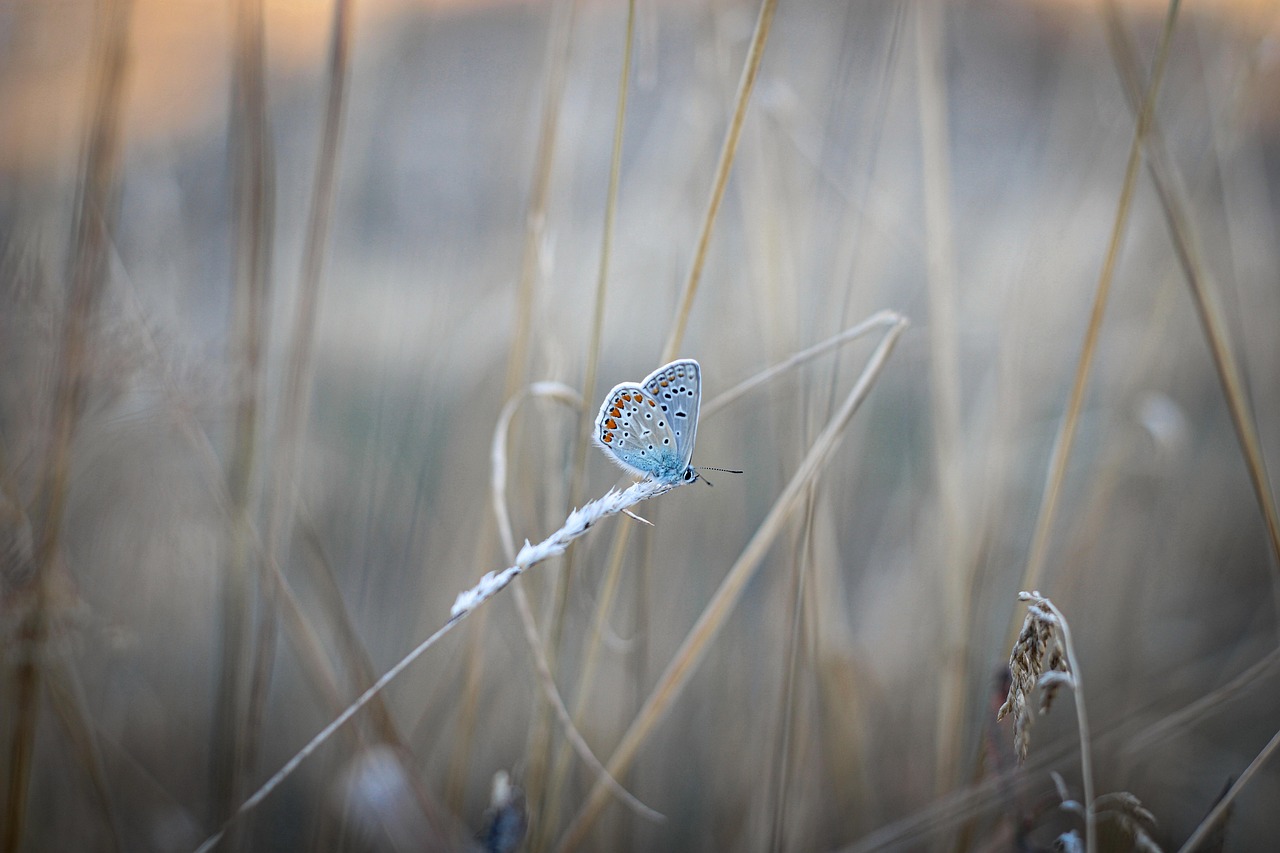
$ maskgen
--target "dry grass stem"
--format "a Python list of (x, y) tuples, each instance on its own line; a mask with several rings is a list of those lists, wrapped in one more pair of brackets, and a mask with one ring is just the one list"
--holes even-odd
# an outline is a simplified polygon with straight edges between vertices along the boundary
[[(59, 341), (52, 370), (54, 382), (38, 490), (36, 494), (31, 558), (32, 574), (22, 578), (23, 591), (32, 595), (16, 635), (34, 651), (15, 666), (12, 706), (6, 714), (12, 725), (7, 746), (0, 851), (17, 851), (22, 844), (32, 775), (42, 677), (40, 657), (59, 616), (53, 576), (63, 570), (62, 535), (68, 500), (73, 445), (87, 394), (86, 378), (93, 355), (94, 323), (106, 281), (117, 212), (123, 141), (122, 116), (128, 67), (128, 39), (132, 10), (131, 0), (118, 0), (100, 5), (94, 21), (89, 110), (69, 248), (68, 281), (60, 316)], [(92, 729), (84, 730), (85, 736), (92, 741)], [(23, 517), (23, 532), (29, 522)]]
[(776, 0), (763, 0), (755, 25), (747, 55), (740, 78), (732, 115), (722, 146), (693, 258), (677, 310), (659, 363), (669, 362), (678, 356), (694, 301), (699, 287), (717, 217), (735, 158), (746, 114), (764, 53), (777, 4)]
[(1084, 401), (1085, 392), (1097, 351), (1099, 339), (1117, 263), (1129, 222), (1145, 140), (1149, 132), (1172, 39), (1178, 2), (1174, 0), (1162, 32), (1151, 79), (1137, 117), (1111, 231), (1070, 393), (1053, 445), (1026, 568), (1020, 585), (1022, 589), (1033, 589), (1039, 585), (1048, 552), (1048, 547)]
[(902, 323), (902, 316), (890, 310), (881, 310), (869, 317), (813, 346), (807, 348), (742, 381), (703, 404), (700, 417), (705, 420), (752, 391), (770, 382), (779, 376), (804, 364), (823, 354), (878, 330), (887, 331)]
[[(1152, 110), (1144, 106), (1143, 113), (1151, 129), (1142, 138), (1148, 165), (1175, 252), (1189, 288), (1214, 365), (1267, 534), (1271, 552), (1271, 581), (1276, 613), (1280, 618), (1280, 514), (1273, 493), (1243, 373), (1236, 356), (1214, 283), (1205, 265), (1190, 214), (1189, 196), (1168, 152)], [(1132, 105), (1138, 103), (1139, 77), (1135, 55), (1114, 0), (1106, 3), (1109, 40), (1115, 62)], [(1180, 0), (1171, 0), (1154, 75), (1155, 81), (1160, 79)]]
[(554, 712), (568, 743), (598, 779), (627, 807), (644, 819), (660, 823), (666, 819), (662, 814), (644, 804), (613, 777), (594, 754), (579, 731), (556, 686), (538, 634), (536, 624), (530, 604), (522, 586), (517, 585), (514, 589), (514, 597), (521, 619), (527, 645), (533, 654), (536, 674), (543, 696)]
[(1086, 853), (1097, 851), (1096, 811), (1093, 785), (1092, 746), (1078, 665), (1068, 624), (1062, 614), (1049, 599), (1036, 592), (1021, 592), (1018, 599), (1028, 602), (1028, 614), (1010, 657), (1011, 687), (1006, 701), (998, 711), (998, 721), (1012, 712), (1015, 716), (1015, 741), (1020, 760), (1026, 758), (1032, 716), (1029, 706), (1030, 694), (1037, 689), (1041, 692), (1038, 713), (1047, 713), (1059, 687), (1065, 685), (1073, 691), (1080, 742), (1080, 755), (1085, 801)]
[(1237, 797), (1266, 763), (1280, 751), (1280, 731), (1277, 731), (1269, 741), (1244, 770), (1184, 844), (1179, 848), (1178, 853), (1192, 853), (1211, 837), (1220, 823), (1230, 811)]
[(938, 794), (950, 789), (957, 780), (967, 681), (967, 616), (970, 611), (969, 596), (973, 581), (965, 510), (966, 487), (961, 468), (961, 378), (951, 209), (952, 185), (948, 151), (952, 143), (947, 118), (947, 91), (943, 32), (947, 3), (921, 3), (915, 9), (916, 33), (917, 102), (921, 133), (930, 340), (929, 353), (933, 444), (938, 512), (938, 554), (949, 556), (938, 560), (944, 608), (941, 617), (942, 647), (947, 658), (939, 666), (940, 697), (935, 724), (937, 757), (935, 777)]
[[(608, 774), (577, 729), (573, 717), (569, 713), (557, 688), (526, 592), (522, 586), (515, 586), (514, 596), (525, 639), (535, 665), (535, 674), (544, 697), (560, 723), (569, 744), (582, 759), (629, 808), (647, 820), (662, 820), (662, 815), (643, 804)], [(507, 459), (507, 440), (511, 421), (519, 405), (530, 397), (554, 400), (565, 404), (576, 410), (582, 410), (582, 399), (574, 390), (560, 383), (540, 382), (531, 386), (527, 391), (509, 400), (499, 417), (491, 447), (491, 494), (500, 536), (508, 559), (515, 562), (516, 552), (506, 499)], [(631, 516), (628, 508), (620, 511)]]
[[(1139, 798), (1128, 792), (1116, 792), (1099, 795), (1094, 804), (1094, 811), (1098, 818), (1113, 822), (1122, 839), (1124, 849), (1146, 853), (1161, 853), (1161, 849), (1152, 836), (1157, 823), (1154, 815), (1143, 806)], [(1085, 808), (1071, 796), (1065, 781), (1058, 772), (1054, 771), (1050, 773), (1061, 800), (1061, 808), (1076, 815), (1082, 821), (1086, 820)], [(1083, 850), (1083, 844), (1074, 830), (1059, 837), (1056, 843), (1068, 849)]]
[[(583, 384), (584, 394), (593, 395), (596, 382), (604, 324), (622, 164), (623, 143), (635, 32), (635, 0), (629, 0), (622, 57), (615, 111), (614, 130), (602, 228), (600, 253)], [(553, 660), (559, 649), (574, 571), (574, 555), (570, 553), (562, 570), (555, 576), (554, 605), (547, 649)], [(573, 507), (580, 503), (585, 491), (586, 458), (590, 444), (590, 410), (584, 406), (579, 411), (579, 425), (570, 474), (569, 502)], [(547, 727), (538, 719), (533, 724), (534, 742), (531, 766), (534, 775), (541, 780), (552, 746)], [(563, 776), (553, 768), (545, 792), (540, 785), (536, 788), (541, 813), (551, 815), (558, 813)], [(543, 821), (537, 830), (544, 835), (534, 842), (534, 850), (544, 846), (551, 821)], [(554, 766), (563, 766), (563, 748)], [(537, 656), (540, 661), (549, 663), (540, 649)], [(525, 606), (521, 614), (532, 612)]]
[(538, 382), (508, 400), (499, 415), (491, 444), (490, 492), (493, 509), (497, 520), (497, 527), (507, 561), (514, 560), (517, 546), (513, 536), (506, 494), (508, 463), (507, 446), (511, 422), (516, 412), (526, 399), (531, 398), (554, 400), (579, 411), (583, 408), (583, 399), (574, 389), (561, 383), (553, 382)]
[[(821, 472), (825, 463), (838, 445), (846, 427), (874, 383), (907, 323), (905, 318), (899, 317), (898, 323), (887, 331), (849, 394), (812, 445), (797, 470), (725, 577), (667, 667), (614, 752), (607, 766), (614, 778), (620, 775), (630, 766), (641, 746), (678, 696), (736, 605), (747, 583), (759, 567), (764, 556), (809, 485)], [(607, 790), (598, 782), (556, 845), (560, 851), (573, 850), (585, 842), (588, 832), (606, 802)]]
[[(504, 589), (521, 574), (541, 562), (564, 553), (572, 542), (583, 535), (599, 521), (641, 502), (670, 492), (685, 483), (643, 480), (620, 492), (611, 489), (606, 495), (571, 512), (561, 529), (536, 545), (526, 542), (517, 555), (514, 565), (504, 570), (488, 572), (475, 587), (458, 594), (446, 623), (400, 660), (325, 727), (238, 807), (224, 826), (200, 845), (199, 851), (209, 851), (220, 841), (236, 819), (247, 815), (337, 731), (425, 652), (467, 616)], [(609, 792), (623, 791), (620, 785), (616, 788), (599, 781), (600, 788)]]
[[(0, 18), (0, 554), (0, 851), (196, 849), (294, 849), (717, 850), (1063, 849), (1270, 849), (1280, 824), (1265, 795), (1279, 784), (1280, 496), (1273, 471), (1280, 428), (1280, 244), (1276, 16), (1252, 3), (1023, 4), (612, 3), (230, 2), (215, 20), (136, 0), (12, 0)], [(704, 366), (693, 463), (746, 470), (646, 507), (669, 486), (626, 479), (586, 447), (606, 369), (691, 357)]]
[(579, 0), (559, 0), (552, 4), (552, 20), (549, 28), (546, 52), (546, 80), (540, 114), (540, 125), (534, 158), (533, 181), (524, 217), (524, 230), (521, 246), (520, 272), (515, 295), (516, 309), (504, 387), (504, 399), (508, 398), (524, 385), (529, 363), (529, 343), (532, 333), (534, 308), (543, 258), (546, 228), (560, 127), (570, 50)]

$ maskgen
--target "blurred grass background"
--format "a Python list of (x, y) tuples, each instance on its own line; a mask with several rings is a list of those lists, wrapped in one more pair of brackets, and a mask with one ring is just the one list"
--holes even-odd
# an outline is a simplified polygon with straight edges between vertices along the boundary
[[(508, 445), (508, 498), (517, 542), (555, 531), (573, 502), (603, 493), (618, 471), (593, 449), (579, 493), (573, 458), (605, 390), (657, 367), (685, 284), (759, 6), (740, 2), (638, 4), (598, 366), (590, 350), (628, 8), (623, 3), (433, 3), (369, 0), (335, 6), (282, 0), (13, 0), (0, 6), (0, 635), (4, 850), (190, 850), (374, 678), (445, 621), (456, 593), (506, 563), (489, 499), (490, 443), (502, 405), (532, 381), (554, 378), (584, 392), (585, 415), (539, 399), (519, 408)], [(1075, 724), (1065, 698), (1036, 726), (1029, 763), (1015, 767), (1008, 725), (993, 722), (1042, 495), (1116, 216), (1135, 125), (1101, 5), (985, 0), (973, 3), (786, 3), (776, 12), (680, 355), (700, 359), (707, 398), (887, 307), (913, 321), (832, 459), (681, 694), (620, 781), (667, 820), (657, 825), (611, 803), (592, 827), (587, 850), (1036, 849), (1073, 824), (1057, 807), (1050, 769), (1081, 797)], [(1280, 726), (1277, 563), (1205, 331), (1150, 174), (1139, 175), (1038, 585), (1072, 620), (1094, 735), (1097, 790), (1133, 792), (1158, 819), (1155, 840), (1176, 849)], [(445, 639), (230, 833), (227, 849), (459, 850), (482, 825), (493, 775), (505, 769), (529, 796), (528, 850), (552, 849), (594, 781), (549, 722), (515, 606), (505, 593)], [(615, 519), (524, 580), (559, 688), (595, 754), (606, 760), (694, 622), (865, 363), (872, 342), (816, 359), (702, 421), (694, 463), (742, 468), (643, 507), (655, 529)], [(1280, 454), (1280, 97), (1280, 6), (1190, 1), (1177, 12), (1152, 130), (1181, 181), (1197, 259), (1221, 308), (1265, 460)], [(1280, 842), (1280, 769), (1252, 777), (1225, 823), (1225, 850), (1269, 850)], [(1168, 9), (1136, 1), (1119, 8), (1145, 86)], [(615, 546), (624, 549), (620, 585), (599, 640), (590, 628)]]

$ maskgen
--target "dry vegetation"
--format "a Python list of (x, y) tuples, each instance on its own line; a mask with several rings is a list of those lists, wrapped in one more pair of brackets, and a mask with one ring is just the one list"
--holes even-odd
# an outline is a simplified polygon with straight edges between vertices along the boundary
[[(218, 849), (463, 850), (494, 818), (528, 850), (1044, 850), (1063, 832), (1099, 848), (1270, 850), (1280, 843), (1280, 649), (1280, 557), (1272, 471), (1280, 464), (1280, 144), (1276, 7), (1264, 4), (900, 3), (649, 2), (506, 5), (188, 0), (15, 0), (0, 12), (0, 746), (0, 850), (192, 850), (234, 814)], [(586, 442), (603, 391), (678, 355), (700, 359), (705, 390), (694, 463), (746, 469), (663, 495), (605, 519), (462, 619), (449, 617), (456, 595), (617, 483), (617, 470)], [(294, 765), (286, 763), (398, 661), (403, 671)], [(866, 333), (764, 372), (872, 317)], [(1024, 632), (1019, 590), (1040, 589)], [(1060, 698), (1037, 718), (1045, 689)]]

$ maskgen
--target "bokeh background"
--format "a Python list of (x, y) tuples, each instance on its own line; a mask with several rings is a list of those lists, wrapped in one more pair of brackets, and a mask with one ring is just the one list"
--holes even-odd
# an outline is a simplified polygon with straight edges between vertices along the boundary
[[(505, 490), (515, 542), (548, 536), (572, 506), (618, 483), (618, 470), (583, 442), (604, 391), (658, 366), (686, 285), (759, 7), (741, 2), (638, 2), (598, 356), (592, 343), (628, 10), (622, 2), (479, 3), (361, 0), (345, 8), (334, 65), (334, 4), (291, 0), (12, 0), (0, 5), (0, 764), (4, 850), (191, 850), (371, 681), (447, 620), (455, 594), (507, 561), (491, 501), (492, 442), (504, 405), (540, 379), (579, 390), (584, 406), (524, 397), (510, 426)], [(911, 321), (831, 458), (621, 782), (666, 821), (607, 805), (584, 850), (1040, 849), (1080, 823), (1060, 807), (1051, 771), (1080, 799), (1080, 747), (1069, 693), (1034, 728), (1029, 762), (1017, 767), (1009, 723), (994, 723), (1045, 484), (1122, 198), (1136, 118), (1124, 76), (1149, 81), (1170, 10), (1162, 4), (1028, 1), (850, 3), (827, 0), (777, 8), (679, 353), (702, 362), (705, 400), (885, 308)], [(1175, 241), (1150, 172), (1140, 167), (1054, 522), (1035, 582), (1071, 620), (1090, 720), (1097, 792), (1132, 792), (1155, 817), (1152, 839), (1175, 850), (1280, 728), (1279, 566), (1179, 251), (1189, 245), (1213, 296), (1267, 465), (1280, 457), (1280, 8), (1273, 2), (1186, 2), (1176, 13), (1151, 134), (1167, 154), (1187, 232)], [(528, 850), (553, 850), (594, 780), (549, 714), (511, 589), (450, 633), (231, 830), (223, 849), (463, 850), (483, 828), (494, 775), (505, 770), (524, 794)], [(615, 518), (522, 580), (556, 684), (596, 755), (605, 760), (866, 362), (879, 332), (802, 364), (702, 420), (694, 462), (736, 469), (640, 508), (654, 528)], [(1280, 844), (1280, 768), (1251, 777), (1212, 846), (1266, 851)], [(1107, 822), (1103, 846), (1129, 850), (1134, 841)], [(325, 118), (338, 92), (340, 133)]]

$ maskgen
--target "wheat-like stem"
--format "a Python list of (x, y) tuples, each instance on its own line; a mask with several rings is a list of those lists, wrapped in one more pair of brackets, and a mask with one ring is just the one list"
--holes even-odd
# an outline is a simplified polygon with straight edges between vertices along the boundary
[[(565, 731), (568, 743), (597, 774), (605, 777), (606, 783), (616, 795), (634, 811), (649, 820), (661, 820), (662, 816), (642, 803), (612, 778), (592, 752), (576, 727), (576, 715), (570, 715), (556, 686), (548, 656), (538, 633), (531, 605), (523, 586), (515, 586), (513, 593), (525, 638), (535, 665), (535, 673), (543, 694)], [(508, 401), (500, 414), (491, 446), (491, 496), (500, 536), (508, 560), (515, 561), (516, 552), (506, 500), (507, 451), (506, 444), (511, 422), (519, 405), (529, 397), (548, 398), (567, 404), (576, 411), (582, 409), (582, 399), (572, 388), (556, 382), (540, 382)]]
[[(458, 594), (452, 607), (449, 620), (393, 666), (317, 734), (239, 806), (218, 832), (206, 839), (197, 849), (198, 853), (212, 850), (236, 820), (251, 812), (338, 730), (423, 654), (465, 618), (504, 589), (528, 569), (546, 560), (564, 553), (571, 543), (604, 518), (620, 513), (641, 502), (665, 494), (683, 485), (685, 481), (663, 482), (645, 479), (620, 492), (612, 489), (603, 496), (571, 512), (561, 528), (538, 544), (525, 543), (516, 556), (515, 564), (503, 570), (487, 572), (475, 586)], [(597, 781), (602, 790), (618, 792), (606, 781)]]
[[(815, 441), (794, 475), (728, 573), (674, 656), (615, 751), (608, 765), (611, 775), (618, 777), (630, 766), (641, 746), (681, 692), (736, 605), (749, 580), (753, 577), (783, 525), (811, 482), (819, 475), (841, 438), (852, 416), (865, 398), (907, 323), (900, 315), (897, 323), (887, 331), (850, 393)], [(607, 790), (598, 782), (556, 846), (559, 851), (570, 851), (581, 845), (606, 802)]]

